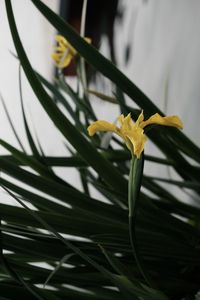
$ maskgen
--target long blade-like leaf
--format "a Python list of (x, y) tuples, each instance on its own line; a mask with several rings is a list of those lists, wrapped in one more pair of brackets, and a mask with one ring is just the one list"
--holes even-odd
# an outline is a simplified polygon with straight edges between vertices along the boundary
[(123, 191), (127, 195), (127, 182), (113, 166), (99, 154), (96, 150), (77, 130), (69, 121), (62, 112), (61, 112), (42, 86), (30, 64), (23, 47), (21, 42), (19, 36), (16, 26), (11, 4), (10, 0), (7, 0), (6, 3), (7, 14), (12, 35), (19, 58), (23, 68), (28, 80), (32, 87), (32, 88), (41, 104), (49, 116), (56, 126), (65, 137), (74, 147), (85, 160), (104, 178), (107, 183), (117, 190)]

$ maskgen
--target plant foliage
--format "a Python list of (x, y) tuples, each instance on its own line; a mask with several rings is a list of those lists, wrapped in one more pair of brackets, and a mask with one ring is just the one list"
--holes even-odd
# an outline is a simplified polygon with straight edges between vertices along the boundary
[[(1, 299), (46, 299), (50, 300), (71, 299), (140, 299), (149, 300), (180, 299), (194, 296), (199, 289), (200, 261), (200, 236), (199, 223), (200, 209), (190, 204), (183, 203), (178, 195), (172, 194), (159, 178), (146, 176), (138, 181), (142, 188), (133, 214), (138, 216), (133, 223), (137, 244), (137, 250), (143, 265), (143, 269), (150, 279), (150, 283), (146, 284), (136, 262), (137, 258), (129, 239), (128, 196), (128, 183), (127, 176), (130, 170), (130, 155), (127, 150), (115, 137), (111, 137), (111, 144), (106, 151), (101, 148), (101, 136), (89, 140), (86, 129), (89, 122), (95, 120), (95, 114), (89, 102), (83, 99), (66, 84), (62, 77), (53, 85), (35, 71), (24, 50), (16, 25), (10, 0), (5, 0), (9, 24), (19, 60), (25, 74), (38, 100), (65, 140), (73, 149), (69, 157), (57, 157), (45, 156), (31, 134), (23, 107), (23, 98), (21, 102), (26, 133), (32, 154), (27, 154), (23, 147), (19, 150), (1, 139), (0, 144), (11, 154), (0, 157), (1, 176), (0, 181), (2, 187), (20, 206), (12, 206), (5, 203), (0, 204), (1, 231), (0, 235), (1, 255), (1, 268), (0, 295)], [(30, 0), (46, 18), (96, 70), (111, 80), (116, 87), (116, 103), (124, 113), (131, 112), (133, 117), (137, 119), (138, 111), (127, 105), (123, 94), (128, 95), (148, 116), (156, 112), (163, 113), (131, 81), (93, 47), (85, 42), (73, 29), (39, 0)], [(200, 192), (200, 150), (191, 140), (178, 130), (173, 128), (163, 128), (159, 126), (146, 134), (164, 155), (163, 159), (146, 155), (143, 159), (162, 166), (168, 165), (180, 175), (179, 181), (167, 178), (162, 180), (170, 185), (174, 185), (183, 191), (188, 189), (198, 197)], [(82, 191), (55, 174), (54, 167), (78, 169), (82, 184)], [(61, 102), (73, 122), (69, 120), (59, 107)], [(91, 195), (91, 187), (99, 193), (95, 197)], [(116, 151), (115, 143), (119, 145)], [(107, 200), (102, 203), (102, 197)], [(35, 209), (30, 208), (30, 203)]]

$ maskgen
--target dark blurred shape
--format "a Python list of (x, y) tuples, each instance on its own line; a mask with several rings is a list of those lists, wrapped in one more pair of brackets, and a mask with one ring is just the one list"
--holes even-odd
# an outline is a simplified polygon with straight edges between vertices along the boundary
[(125, 63), (127, 64), (129, 60), (131, 51), (131, 46), (129, 43), (125, 48)]
[[(85, 36), (90, 37), (94, 46), (98, 48), (100, 41), (102, 35), (106, 35), (108, 38), (110, 49), (110, 57), (115, 64), (115, 55), (113, 42), (114, 30), (113, 30), (115, 18), (118, 16), (117, 10), (118, 4), (118, 0), (88, 0), (87, 11), (86, 23)], [(60, 11), (60, 16), (64, 19), (79, 32), (80, 31), (81, 17), (82, 10), (83, 0), (61, 0)], [(64, 71), (65, 75), (76, 75), (75, 65), (73, 61)]]

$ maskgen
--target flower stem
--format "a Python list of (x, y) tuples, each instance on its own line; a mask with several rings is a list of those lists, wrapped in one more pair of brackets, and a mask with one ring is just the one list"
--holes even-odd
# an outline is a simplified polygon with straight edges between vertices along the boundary
[(151, 281), (145, 269), (144, 268), (143, 263), (138, 250), (136, 236), (136, 230), (135, 230), (137, 211), (137, 207), (142, 178), (143, 173), (144, 159), (144, 155), (142, 154), (141, 158), (138, 159), (134, 156), (132, 156), (130, 172), (129, 177), (128, 196), (129, 214), (129, 231), (130, 241), (133, 252), (134, 257), (138, 268), (146, 283), (151, 287), (152, 287)]
[(85, 29), (86, 17), (87, 6), (88, 0), (83, 0), (83, 5), (82, 9), (81, 22), (80, 33), (81, 37), (84, 37), (85, 33)]
[[(87, 95), (87, 81), (85, 65), (85, 61), (83, 57), (81, 57), (80, 60), (80, 74), (83, 87), (84, 94)], [(84, 38), (85, 34), (85, 26), (86, 22), (87, 6), (88, 0), (83, 0), (82, 14), (81, 17), (80, 36)]]

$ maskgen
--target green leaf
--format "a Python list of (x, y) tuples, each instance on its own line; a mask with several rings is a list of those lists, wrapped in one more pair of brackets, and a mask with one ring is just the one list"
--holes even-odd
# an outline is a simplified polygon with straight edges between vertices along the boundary
[(81, 100), (77, 93), (76, 94), (70, 86), (64, 79), (60, 79), (57, 83), (57, 87), (59, 87), (69, 95), (76, 105), (77, 109), (78, 109), (83, 112), (84, 112), (85, 115), (95, 121), (96, 117), (93, 111), (90, 106), (88, 106), (85, 102), (84, 103), (82, 98)]
[(101, 202), (95, 199), (91, 198), (84, 194), (74, 188), (69, 188), (71, 187), (61, 185), (61, 184), (51, 180), (38, 176), (20, 168), (13, 164), (0, 157), (0, 165), (2, 170), (6, 173), (26, 184), (35, 188), (38, 190), (43, 192), (70, 205), (78, 211), (82, 213), (82, 214), (86, 213), (88, 217), (92, 215), (97, 218), (100, 216), (108, 220), (117, 219), (115, 216), (115, 210), (120, 214), (120, 210), (116, 207), (112, 207), (109, 205)]
[(25, 150), (21, 141), (18, 135), (16, 130), (9, 113), (4, 100), (2, 96), (1, 95), (0, 93), (0, 99), (1, 101), (5, 112), (8, 120), (13, 132), (15, 137), (18, 142), (19, 145), (24, 152), (25, 152)]
[[(25, 114), (25, 112), (23, 102), (22, 90), (21, 73), (21, 65), (19, 65), (19, 84), (20, 98), (22, 113), (24, 124), (29, 145), (33, 153), (37, 159), (39, 159), (41, 158), (36, 146), (33, 139), (29, 129)], [(25, 152), (24, 150), (23, 152)]]

